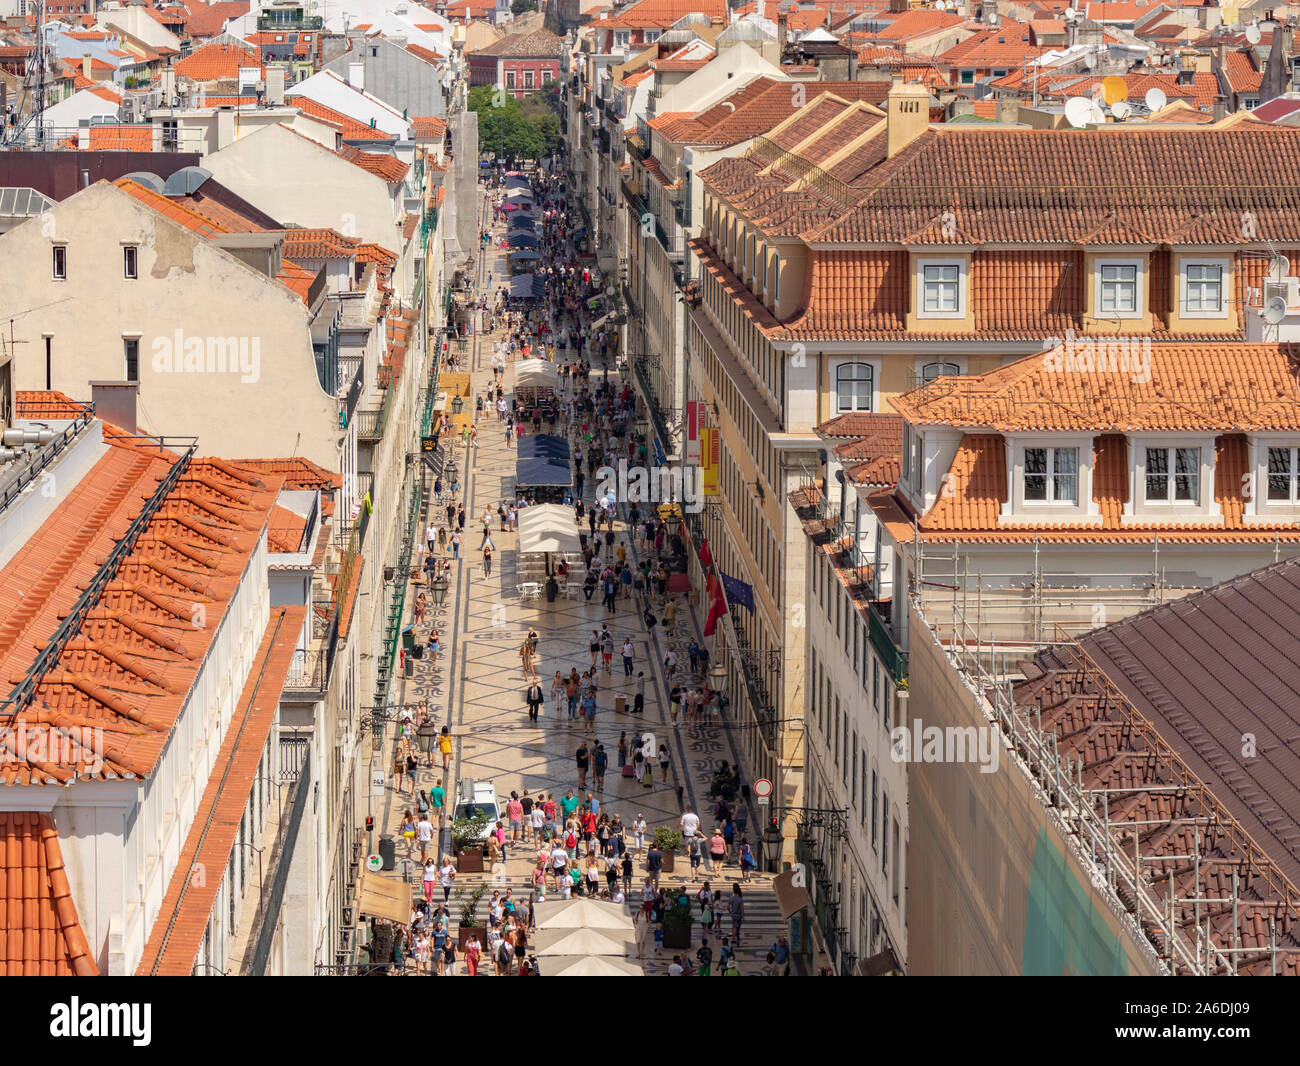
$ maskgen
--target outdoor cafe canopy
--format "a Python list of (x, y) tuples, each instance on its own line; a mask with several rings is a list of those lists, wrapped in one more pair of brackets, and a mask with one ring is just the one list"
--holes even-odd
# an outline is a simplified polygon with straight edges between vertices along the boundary
[(518, 455), (522, 458), (544, 458), (569, 459), (571, 454), (568, 441), (564, 437), (548, 434), (526, 434), (518, 439)]
[(510, 279), (510, 294), (512, 298), (535, 299), (543, 297), (546, 291), (545, 281), (537, 275), (529, 273), (517, 275)]
[(546, 359), (530, 359), (519, 360), (514, 366), (514, 379), (516, 388), (557, 388), (559, 383), (559, 375), (555, 364)]
[(582, 550), (580, 538), (574, 520), (572, 509), (558, 504), (538, 504), (522, 508), (518, 513), (519, 553), (578, 553)]
[(567, 488), (573, 484), (572, 470), (569, 461), (539, 458), (522, 458), (516, 462), (516, 484), (521, 487), (546, 488)]
[(518, 260), (539, 260), (542, 258), (539, 253), (527, 248), (514, 248), (509, 250), (508, 255), (510, 258)]

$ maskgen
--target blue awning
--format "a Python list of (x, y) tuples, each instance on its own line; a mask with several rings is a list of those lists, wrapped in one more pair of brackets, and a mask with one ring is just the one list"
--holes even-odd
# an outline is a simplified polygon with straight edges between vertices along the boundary
[(520, 486), (547, 487), (570, 487), (573, 482), (571, 467), (567, 460), (536, 458), (520, 458), (516, 465), (516, 483)]
[(521, 459), (529, 458), (560, 459), (568, 460), (570, 456), (570, 446), (565, 438), (548, 434), (526, 434), (518, 438), (518, 454)]

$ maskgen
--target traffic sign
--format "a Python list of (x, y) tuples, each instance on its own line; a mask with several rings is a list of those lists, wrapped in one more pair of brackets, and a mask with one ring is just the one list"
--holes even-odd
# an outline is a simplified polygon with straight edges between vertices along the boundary
[(371, 872), (379, 872), (382, 868), (382, 858), (377, 854), (370, 854), (366, 859), (367, 869)]
[(772, 783), (769, 779), (757, 779), (753, 784), (752, 789), (755, 796), (761, 800), (765, 800), (769, 798), (773, 792), (774, 788)]

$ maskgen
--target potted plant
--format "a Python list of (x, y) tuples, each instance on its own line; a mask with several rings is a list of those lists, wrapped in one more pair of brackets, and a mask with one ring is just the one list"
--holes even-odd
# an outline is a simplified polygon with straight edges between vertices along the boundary
[(693, 914), (688, 896), (679, 893), (670, 899), (663, 918), (663, 948), (681, 950), (690, 948), (693, 922)]
[(477, 907), (488, 890), (487, 883), (481, 883), (471, 891), (467, 886), (456, 892), (456, 899), (460, 908), (457, 937), (462, 951), (471, 936), (477, 938), (481, 946), (487, 946), (486, 927), (478, 919), (476, 915)]
[(458, 818), (453, 820), (451, 828), (452, 846), (457, 859), (457, 873), (482, 873), (484, 869), (484, 843), (482, 838), (483, 832), (488, 823), (486, 817), (479, 815), (469, 818)]
[(681, 846), (682, 838), (680, 833), (668, 826), (657, 826), (654, 833), (654, 844), (663, 853), (662, 872), (669, 873), (674, 872), (674, 861), (675, 851)]

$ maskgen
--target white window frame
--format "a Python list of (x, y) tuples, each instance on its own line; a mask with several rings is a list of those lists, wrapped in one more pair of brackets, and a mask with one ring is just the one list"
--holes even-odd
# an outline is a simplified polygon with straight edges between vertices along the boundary
[[(848, 359), (836, 364), (834, 369), (833, 394), (835, 406), (833, 416), (848, 413), (877, 411), (877, 391), (880, 369), (873, 361), (862, 359)], [(841, 405), (841, 372), (857, 366), (865, 367), (868, 371), (868, 406), (864, 408), (859, 406), (845, 407)], [(857, 386), (861, 384), (860, 379), (853, 379), (855, 386), (853, 391), (855, 398), (859, 391)]]
[(629, 30), (614, 30), (614, 48), (622, 48), (630, 45), (630, 38), (631, 34)]
[[(1204, 489), (1204, 449), (1196, 444), (1167, 444), (1163, 442), (1144, 442), (1139, 445), (1142, 469), (1139, 482), (1142, 503), (1146, 506), (1165, 507), (1198, 508), (1202, 506)], [(1180, 499), (1176, 496), (1177, 486), (1176, 477), (1188, 475), (1177, 473), (1178, 452), (1196, 452), (1196, 491), (1194, 499)], [(1158, 475), (1166, 479), (1166, 492), (1163, 498), (1151, 498), (1148, 481), (1152, 475), (1147, 470), (1153, 452), (1165, 454), (1166, 471)]]
[[(1027, 522), (1036, 524), (1045, 520), (1045, 512), (1051, 515), (1050, 522), (1068, 521), (1073, 525), (1096, 526), (1105, 522), (1099, 506), (1093, 499), (1093, 467), (1094, 439), (1091, 434), (1074, 434), (1019, 436), (1009, 434), (1004, 437), (1008, 494), (999, 516), (999, 524), (1011, 526)], [(1026, 500), (1024, 490), (1024, 471), (1028, 449), (1075, 450), (1077, 456), (1076, 477), (1076, 500), (1072, 502), (1063, 500)]]
[(67, 281), (67, 245), (61, 243), (52, 245), (51, 262), (52, 280)]
[[(1186, 258), (1180, 260), (1179, 275), (1179, 313), (1181, 318), (1198, 319), (1227, 319), (1229, 315), (1230, 260), (1224, 257)], [(1192, 309), (1191, 304), (1190, 293), (1192, 284), (1208, 284), (1203, 281), (1192, 282), (1188, 276), (1189, 268), (1216, 267), (1219, 271), (1219, 310)]]
[[(1277, 508), (1294, 508), (1300, 505), (1300, 442), (1269, 441), (1261, 443), (1262, 482), (1260, 488), (1259, 499), (1266, 506)], [(1281, 475), (1273, 475), (1269, 474), (1270, 454), (1274, 449), (1289, 452), (1289, 472)], [(1285, 477), (1289, 480), (1289, 493), (1286, 499), (1273, 499), (1269, 479), (1274, 476)]]
[(661, 35), (662, 31), (655, 29), (644, 29), (644, 39), (645, 43), (655, 43)]
[[(1144, 295), (1146, 270), (1144, 261), (1140, 258), (1123, 257), (1096, 258), (1093, 268), (1093, 283), (1094, 287), (1093, 314), (1095, 318), (1108, 321), (1141, 319), (1145, 315), (1146, 303)], [(1133, 268), (1134, 306), (1132, 310), (1103, 310), (1103, 295), (1106, 283), (1104, 277), (1106, 270), (1116, 267)]]
[(139, 246), (127, 243), (123, 248), (123, 264), (124, 280), (139, 280)]
[[(965, 317), (967, 304), (967, 280), (968, 264), (966, 259), (918, 259), (916, 273), (916, 317), (920, 319), (960, 319)], [(926, 310), (927, 280), (927, 271), (955, 268), (956, 306), (954, 310)], [(951, 284), (947, 279), (935, 279), (934, 284)]]
[[(1022, 500), (1026, 508), (1038, 506), (1078, 508), (1079, 503), (1080, 477), (1080, 463), (1079, 448), (1071, 446), (1061, 447), (1046, 445), (1026, 445), (1023, 449), (1020, 470)], [(1044, 453), (1046, 468), (1044, 472), (1031, 475), (1026, 469), (1030, 451)], [(1044, 478), (1045, 499), (1029, 499), (1027, 479), (1031, 476)], [(1074, 490), (1072, 498), (1056, 498), (1057, 478), (1072, 478)], [(1058, 469), (1058, 455), (1068, 454), (1073, 456), (1073, 471), (1065, 472)]]

